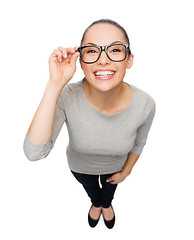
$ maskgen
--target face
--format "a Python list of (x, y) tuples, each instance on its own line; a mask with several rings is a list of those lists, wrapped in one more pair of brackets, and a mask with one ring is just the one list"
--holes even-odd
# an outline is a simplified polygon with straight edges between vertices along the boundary
[[(101, 55), (98, 61), (91, 64), (83, 63), (80, 58), (80, 63), (83, 70), (86, 78), (90, 85), (91, 86), (101, 91), (107, 91), (117, 86), (122, 83), (127, 69), (131, 67), (133, 63), (133, 55), (127, 55), (126, 59), (120, 62), (115, 62), (110, 60), (106, 55), (105, 51), (102, 51)], [(117, 27), (111, 24), (105, 23), (100, 23), (90, 27), (86, 33), (82, 46), (93, 45), (101, 46), (105, 46), (109, 45), (113, 43), (127, 43), (122, 31)]]

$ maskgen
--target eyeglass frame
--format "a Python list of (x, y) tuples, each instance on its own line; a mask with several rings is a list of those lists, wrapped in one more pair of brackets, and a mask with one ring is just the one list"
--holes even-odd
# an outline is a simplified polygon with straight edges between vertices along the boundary
[[(101, 46), (91, 45), (83, 46), (78, 48), (78, 53), (79, 51), (81, 59), (84, 63), (89, 64), (91, 64), (97, 62), (100, 58), (102, 51), (105, 51), (107, 56), (111, 61), (116, 62), (120, 62), (125, 60), (127, 56), (127, 50), (129, 50), (129, 56), (131, 53), (130, 46), (129, 44), (119, 43), (113, 43), (115, 44), (111, 44), (106, 46)], [(112, 60), (109, 56), (107, 50), (108, 47), (114, 46), (115, 45), (121, 45), (125, 46), (125, 58), (121, 60)], [(86, 48), (87, 47), (94, 47), (98, 48), (100, 52), (99, 51), (99, 55), (97, 59), (98, 60), (96, 60), (92, 62), (85, 62), (82, 57), (82, 49)]]

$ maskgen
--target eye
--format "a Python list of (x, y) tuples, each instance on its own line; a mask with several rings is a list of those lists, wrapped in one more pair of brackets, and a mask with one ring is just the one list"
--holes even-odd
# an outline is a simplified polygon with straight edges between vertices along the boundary
[(92, 54), (98, 52), (96, 50), (92, 49), (90, 50), (88, 50), (87, 53)]
[(121, 49), (117, 48), (116, 48), (112, 49), (111, 53), (112, 52), (116, 53), (117, 52), (121, 52)]
[(120, 44), (116, 45), (113, 45), (108, 48), (108, 52), (111, 54), (120, 54), (125, 52), (125, 46), (124, 46)]

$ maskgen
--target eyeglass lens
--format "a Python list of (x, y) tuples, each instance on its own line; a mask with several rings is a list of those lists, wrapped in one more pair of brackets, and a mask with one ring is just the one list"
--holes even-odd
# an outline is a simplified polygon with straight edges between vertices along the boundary
[[(113, 45), (108, 47), (107, 50), (108, 55), (111, 60), (116, 61), (121, 61), (125, 59), (126, 55), (126, 49), (124, 45), (119, 45), (119, 44), (117, 45)], [(86, 47), (82, 49), (82, 58), (84, 62), (95, 62), (98, 58), (100, 53), (100, 49), (98, 47), (92, 46), (86, 46)]]

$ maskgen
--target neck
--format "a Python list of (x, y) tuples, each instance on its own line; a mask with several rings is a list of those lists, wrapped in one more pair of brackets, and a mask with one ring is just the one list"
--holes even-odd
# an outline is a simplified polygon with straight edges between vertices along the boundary
[(119, 100), (124, 89), (124, 85), (123, 81), (118, 85), (112, 89), (111, 89), (108, 91), (104, 92), (92, 87), (92, 85), (87, 82), (89, 81), (85, 81), (85, 85), (88, 95), (89, 100), (96, 106), (101, 109), (104, 110), (108, 110), (114, 106)]

